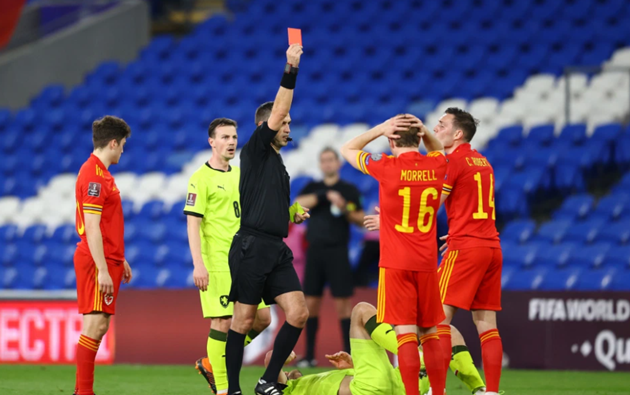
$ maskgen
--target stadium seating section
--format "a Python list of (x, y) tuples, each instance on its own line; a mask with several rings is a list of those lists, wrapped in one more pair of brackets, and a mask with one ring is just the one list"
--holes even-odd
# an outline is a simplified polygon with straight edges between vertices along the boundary
[[(112, 168), (125, 203), (127, 258), (134, 265), (134, 287), (191, 287), (191, 262), (182, 210), (187, 177), (209, 157), (205, 131), (211, 119), (224, 115), (239, 121), (239, 148), (248, 140), (254, 128), (253, 115), (256, 106), (275, 97), (286, 47), (286, 26), (302, 27), (305, 50), (292, 114), (294, 143), (283, 154), (292, 179), (293, 196), (311, 179), (318, 176), (317, 153), (325, 146), (339, 147), (341, 143), (394, 115), (406, 111), (421, 116), (431, 128), (447, 106), (466, 108), (482, 121), (473, 144), (486, 155), (495, 168), (497, 215), (501, 222), (505, 262), (503, 280), (505, 289), (630, 289), (630, 127), (622, 126), (630, 114), (630, 8), (625, 0), (332, 1), (227, 0), (230, 16), (217, 15), (197, 26), (194, 32), (182, 38), (158, 36), (128, 65), (105, 61), (86, 76), (84, 83), (68, 91), (57, 85), (45, 87), (29, 106), (16, 112), (0, 111), (0, 289), (70, 289), (74, 287), (73, 254), (77, 238), (74, 226), (74, 175), (91, 150), (91, 121), (107, 113), (122, 116), (134, 130), (120, 163)], [(345, 164), (341, 176), (357, 184), (370, 208), (378, 202), (377, 183)], [(607, 196), (598, 199), (588, 193), (592, 182), (609, 173), (626, 173)], [(549, 198), (565, 199), (548, 221), (538, 225), (532, 218), (532, 205)], [(604, 66), (599, 72), (563, 74), (564, 66)], [(359, 255), (363, 233), (352, 230), (352, 259)], [(387, 151), (386, 140), (371, 143), (368, 151)], [(439, 211), (440, 232), (446, 231), (444, 210)], [(566, 92), (570, 101), (569, 119), (565, 118)]]

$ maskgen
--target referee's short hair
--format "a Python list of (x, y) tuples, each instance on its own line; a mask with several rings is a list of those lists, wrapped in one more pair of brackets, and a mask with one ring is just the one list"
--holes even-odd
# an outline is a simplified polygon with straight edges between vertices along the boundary
[(208, 137), (211, 138), (215, 138), (216, 127), (217, 128), (223, 126), (233, 126), (237, 129), (237, 122), (231, 119), (227, 118), (217, 118), (212, 121), (209, 126), (208, 131)]
[(116, 140), (119, 145), (124, 138), (128, 138), (131, 134), (131, 130), (128, 124), (123, 119), (113, 116), (108, 115), (94, 121), (92, 125), (93, 141), (94, 149), (98, 149), (106, 147), (111, 140)]
[(265, 103), (264, 103), (257, 108), (255, 115), (255, 121), (256, 125), (260, 124), (262, 122), (267, 122), (271, 114), (274, 102), (270, 101)]

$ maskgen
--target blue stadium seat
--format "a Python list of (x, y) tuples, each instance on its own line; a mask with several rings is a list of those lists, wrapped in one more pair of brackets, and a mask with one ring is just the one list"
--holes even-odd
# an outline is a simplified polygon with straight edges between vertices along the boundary
[(582, 145), (586, 139), (586, 124), (570, 124), (565, 126), (564, 126), (559, 136), (560, 141), (564, 140), (572, 145)]
[(144, 264), (152, 264), (155, 247), (153, 244), (145, 240), (137, 240), (132, 243), (126, 244), (125, 249), (125, 254), (126, 258), (130, 263), (131, 265)]
[(10, 224), (6, 225), (0, 226), (0, 238), (1, 244), (9, 243), (13, 241), (17, 238), (18, 234), (18, 229), (17, 225)]
[(630, 211), (630, 194), (623, 193), (614, 193), (600, 199), (596, 208), (593, 214), (607, 219), (616, 220)]
[(607, 262), (606, 259), (607, 254), (611, 247), (609, 243), (596, 243), (598, 244), (577, 247), (572, 250), (570, 259), (568, 263), (569, 266), (590, 267), (599, 267), (603, 265)]
[(581, 271), (573, 288), (574, 290), (581, 291), (602, 291), (610, 289), (613, 279), (618, 271), (616, 268), (590, 268), (590, 269)]
[(160, 200), (152, 200), (154, 201), (149, 201), (144, 204), (138, 214), (139, 217), (143, 219), (158, 220), (164, 215), (164, 202)]
[(628, 291), (630, 282), (630, 270), (626, 269), (627, 270), (618, 271), (612, 278), (610, 285), (610, 290), (621, 291)]
[(608, 242), (618, 244), (630, 244), (630, 221), (619, 220), (621, 221), (614, 223), (609, 223), (601, 228), (597, 234), (595, 241), (602, 242)]
[(535, 290), (539, 288), (547, 271), (546, 269), (522, 269), (520, 270), (515, 270), (502, 278), (502, 285), (504, 289), (511, 290), (522, 291)]
[(563, 290), (572, 290), (575, 286), (582, 270), (573, 268), (555, 268), (545, 273), (539, 287), (536, 289), (549, 291), (550, 290), (558, 291)]
[(540, 146), (541, 145), (549, 145), (553, 142), (554, 138), (554, 125), (542, 125), (531, 128), (529, 132), (526, 137), (526, 140)]
[(537, 259), (537, 263), (543, 266), (550, 267), (563, 267), (567, 265), (571, 262), (572, 251), (576, 248), (574, 243), (564, 243), (557, 245), (546, 245), (548, 246), (541, 245), (538, 250)]
[(617, 246), (613, 245), (610, 249), (607, 254), (607, 260), (605, 263), (606, 266), (618, 266), (630, 270), (630, 246), (627, 245), (623, 246)]
[(503, 253), (504, 265), (509, 266), (530, 267), (536, 264), (536, 255), (538, 251), (538, 245), (515, 245), (507, 249), (503, 249)]
[(556, 220), (545, 223), (538, 229), (538, 231), (534, 237), (534, 241), (535, 240), (547, 241), (551, 243), (557, 243), (563, 240), (564, 236), (569, 228), (572, 224), (572, 221), (564, 219), (566, 220)]
[(560, 208), (553, 213), (553, 219), (563, 219), (574, 220), (586, 218), (594, 206), (594, 199), (591, 195), (585, 194), (578, 194), (580, 195), (575, 195), (568, 198), (563, 202)]
[(144, 221), (139, 224), (139, 230), (138, 235), (140, 240), (146, 240), (151, 242), (155, 244), (160, 244), (165, 240), (167, 232), (166, 225), (162, 222), (146, 222)]
[(535, 230), (536, 226), (535, 222), (531, 220), (517, 220), (509, 222), (502, 230), (501, 233), (501, 240), (511, 240), (518, 243), (525, 243), (531, 237)]
[(605, 225), (605, 221), (599, 218), (595, 218), (582, 222), (574, 222), (573, 225), (568, 228), (562, 240), (588, 244), (595, 241), (599, 232)]

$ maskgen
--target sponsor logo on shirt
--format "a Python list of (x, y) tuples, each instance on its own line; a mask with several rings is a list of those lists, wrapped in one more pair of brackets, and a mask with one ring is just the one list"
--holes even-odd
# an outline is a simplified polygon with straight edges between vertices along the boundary
[(99, 183), (91, 182), (89, 183), (88, 192), (88, 196), (95, 197), (100, 197), (101, 191), (101, 184)]
[(197, 195), (196, 193), (189, 193), (187, 198), (186, 205), (189, 206), (195, 206)]

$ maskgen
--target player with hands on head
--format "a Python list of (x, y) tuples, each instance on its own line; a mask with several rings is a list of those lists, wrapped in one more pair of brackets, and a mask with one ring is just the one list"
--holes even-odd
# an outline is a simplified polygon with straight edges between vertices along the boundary
[[(478, 121), (470, 114), (458, 108), (448, 108), (434, 129), (435, 136), (443, 143), (449, 161), (441, 199), (445, 206), (448, 219), (449, 235), (440, 237), (445, 243), (439, 248), (444, 258), (439, 268), (440, 280), (440, 294), (446, 318), (438, 327), (443, 353), (453, 350), (453, 360), (447, 358), (443, 363), (461, 374), (460, 378), (476, 393), (496, 394), (499, 390), (503, 349), (496, 322), (496, 312), (500, 311), (502, 254), (499, 238), (495, 223), (494, 180), (493, 168), (486, 158), (471, 148), (470, 143), (475, 134)], [(488, 388), (484, 387), (477, 369), (469, 361), (473, 360), (467, 349), (456, 349), (451, 345), (452, 318), (459, 308), (472, 311), (472, 318), (478, 330), (482, 347), (482, 357)], [(379, 230), (379, 214), (365, 217), (366, 227), (371, 230)]]
[(290, 142), (290, 110), (297, 78), (298, 68), (303, 51), (301, 45), (291, 45), (286, 52), (287, 60), (279, 90), (273, 103), (264, 103), (256, 111), (256, 129), (241, 151), (241, 174), (239, 187), (242, 212), (240, 228), (233, 239), (229, 254), (229, 263), (232, 280), (229, 298), (234, 304), (234, 314), (227, 338), (226, 359), (229, 395), (242, 394), (239, 378), (243, 360), (244, 342), (247, 333), (251, 330), (261, 297), (266, 304), (277, 303), (284, 311), (286, 320), (276, 336), (273, 355), (265, 372), (254, 389), (257, 395), (282, 395), (283, 385), (276, 382), (283, 365), (296, 344), (308, 317), (308, 312), (297, 274), (293, 266), (293, 254), (283, 240), (288, 234), (289, 221), (301, 222), (308, 218), (308, 212), (298, 204), (290, 205), (290, 188), (289, 177), (279, 151)]
[[(227, 302), (232, 282), (228, 260), (228, 255), (233, 237), (240, 227), (241, 212), (239, 186), (240, 178), (240, 169), (229, 164), (235, 155), (238, 140), (237, 123), (229, 118), (217, 118), (210, 123), (208, 130), (208, 142), (212, 149), (212, 155), (188, 180), (188, 191), (184, 213), (187, 217), (187, 228), (189, 244), (194, 266), (193, 279), (200, 293), (203, 316), (211, 319), (209, 335), (206, 346), (207, 358), (198, 359), (195, 365), (200, 374), (204, 377), (215, 394), (223, 395), (227, 393), (228, 385), (225, 355), (226, 340), (233, 313), (233, 303)], [(270, 307), (260, 302), (252, 328), (247, 334), (245, 341), (246, 346), (271, 323)]]
[[(446, 160), (442, 145), (431, 133), (427, 133), (419, 119), (409, 114), (401, 114), (386, 121), (344, 144), (341, 151), (345, 159), (362, 172), (375, 178), (379, 183), (379, 196), (381, 215), (380, 243), (381, 247), (377, 321), (394, 325), (397, 336), (400, 370), (407, 395), (419, 395), (418, 376), (420, 369), (420, 361), (418, 353), (418, 334), (424, 350), (427, 372), (432, 382), (434, 394), (442, 394), (445, 386), (446, 372), (436, 327), (444, 318), (438, 288), (436, 218), (446, 167)], [(368, 153), (361, 150), (370, 142), (382, 136), (388, 137), (392, 156)], [(429, 152), (423, 156), (419, 151), (420, 138)]]
[(82, 328), (76, 352), (77, 366), (76, 382), (74, 395), (93, 395), (94, 369), (95, 358), (102, 339), (108, 330), (111, 317), (115, 312), (117, 298), (121, 282), (128, 283), (132, 278), (132, 269), (125, 258), (124, 239), (124, 220), (120, 192), (117, 187), (114, 178), (109, 171), (110, 166), (119, 162), (127, 140), (131, 134), (131, 130), (124, 120), (113, 116), (106, 116), (93, 122), (92, 129), (94, 151), (82, 166), (78, 175), (75, 188), (76, 204), (76, 229), (80, 239), (74, 255), (74, 264), (77, 282), (77, 297), (79, 313), (83, 315)]

